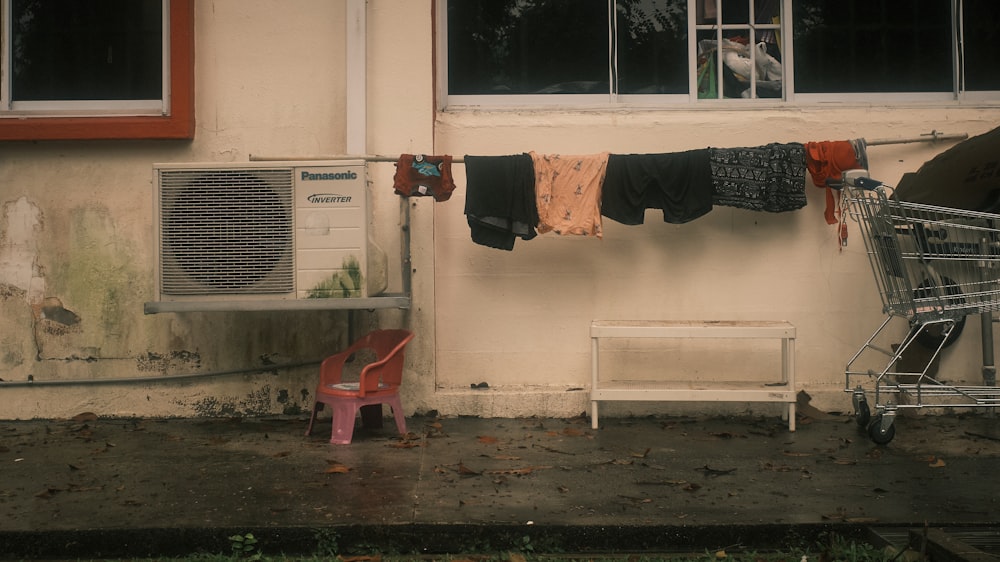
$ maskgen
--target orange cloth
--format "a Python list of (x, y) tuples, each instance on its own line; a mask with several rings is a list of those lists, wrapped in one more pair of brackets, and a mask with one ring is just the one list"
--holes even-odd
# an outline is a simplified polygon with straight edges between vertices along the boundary
[(447, 201), (456, 187), (453, 178), (451, 167), (453, 159), (451, 155), (423, 155), (401, 154), (396, 164), (396, 171), (394, 175), (394, 192), (405, 197), (418, 196), (432, 196), (437, 202)]
[(539, 220), (538, 233), (552, 232), (563, 235), (586, 235), (602, 238), (602, 223), (600, 207), (602, 188), (605, 177), (609, 153), (581, 156), (553, 155), (542, 155), (531, 152), (535, 173), (535, 188)]
[(824, 141), (805, 143), (807, 167), (812, 177), (814, 185), (826, 189), (826, 206), (824, 214), (827, 224), (837, 224), (837, 202), (828, 180), (839, 182), (842, 176), (842, 171), (860, 167), (854, 148), (850, 141)]

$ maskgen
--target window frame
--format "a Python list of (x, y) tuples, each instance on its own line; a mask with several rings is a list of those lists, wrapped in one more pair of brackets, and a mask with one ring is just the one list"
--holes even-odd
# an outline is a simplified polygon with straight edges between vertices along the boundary
[[(966, 91), (961, 82), (961, 58), (955, 50), (962, 40), (962, 14), (957, 0), (952, 0), (952, 90), (948, 92), (825, 93), (795, 93), (794, 45), (790, 43), (782, 52), (783, 76), (783, 96), (779, 98), (739, 99), (735, 98), (699, 99), (697, 95), (697, 30), (714, 26), (699, 26), (690, 14), (695, 12), (697, 0), (688, 0), (688, 36), (689, 92), (685, 94), (570, 94), (452, 95), (448, 93), (448, 2), (458, 0), (435, 0), (434, 5), (437, 15), (435, 19), (438, 63), (437, 86), (439, 109), (478, 107), (495, 108), (551, 107), (555, 106), (596, 110), (620, 107), (692, 109), (757, 109), (784, 108), (806, 105), (823, 105), (862, 106), (900, 104), (934, 104), (951, 105), (965, 103), (991, 105), (1000, 103), (1000, 97), (996, 91)], [(781, 34), (787, 38), (794, 37), (792, 26), (792, 0), (781, 0)], [(609, 57), (609, 72), (614, 63)]]
[[(147, 102), (116, 102), (111, 105), (101, 102), (59, 102), (59, 109), (54, 109), (51, 103), (18, 102), (19, 109), (0, 109), (0, 141), (57, 140), (88, 140), (193, 139), (195, 127), (194, 100), (194, 0), (162, 0), (166, 9), (168, 32), (164, 36), (164, 98), (154, 107)], [(4, 78), (2, 101), (4, 108), (10, 107), (8, 74), (9, 58), (6, 41), (3, 52)], [(9, 0), (3, 0), (4, 26), (9, 22), (10, 6)], [(9, 37), (9, 30), (4, 30), (5, 37)]]

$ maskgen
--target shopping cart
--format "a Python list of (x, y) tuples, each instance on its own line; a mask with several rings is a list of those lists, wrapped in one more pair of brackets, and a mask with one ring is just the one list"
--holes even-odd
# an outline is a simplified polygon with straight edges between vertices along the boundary
[[(875, 443), (886, 444), (895, 436), (894, 418), (900, 409), (932, 407), (991, 407), (1000, 404), (1000, 391), (985, 370), (982, 386), (962, 386), (943, 382), (934, 369), (943, 349), (950, 345), (962, 330), (967, 316), (977, 313), (990, 316), (1000, 308), (1000, 215), (899, 201), (891, 197), (891, 188), (867, 177), (865, 170), (854, 170), (844, 173), (850, 216), (858, 222), (883, 305), (884, 321), (847, 364), (845, 390), (851, 393), (857, 422)], [(914, 362), (902, 359), (914, 345), (926, 349), (927, 361)], [(901, 322), (907, 323), (906, 334), (896, 346), (890, 343), (902, 330), (895, 327)], [(992, 357), (992, 331), (987, 343), (984, 330), (984, 346), (989, 344)], [(868, 395), (874, 396), (870, 407)]]

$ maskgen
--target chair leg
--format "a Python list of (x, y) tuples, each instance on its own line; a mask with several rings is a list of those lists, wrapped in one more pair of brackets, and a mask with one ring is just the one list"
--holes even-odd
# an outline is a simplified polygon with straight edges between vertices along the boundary
[(406, 429), (405, 418), (401, 404), (401, 400), (398, 396), (394, 396), (387, 400), (387, 402), (390, 406), (392, 410), (397, 428), (401, 437), (405, 437), (407, 431)]
[(315, 421), (318, 413), (323, 407), (323, 403), (316, 401), (313, 406), (310, 419), (305, 433), (306, 436), (310, 436)]
[(353, 404), (331, 404), (332, 410), (332, 426), (330, 444), (351, 444), (357, 413), (357, 406)]

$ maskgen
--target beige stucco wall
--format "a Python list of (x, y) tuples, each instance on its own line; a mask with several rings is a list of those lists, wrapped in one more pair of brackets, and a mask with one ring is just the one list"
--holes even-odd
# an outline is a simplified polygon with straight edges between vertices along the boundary
[[(200, 0), (196, 4), (196, 135), (193, 142), (10, 143), (0, 146), (0, 378), (13, 382), (93, 379), (227, 371), (312, 361), (347, 344), (347, 312), (216, 312), (143, 315), (142, 305), (153, 293), (151, 165), (155, 162), (245, 162), (253, 155), (319, 156), (346, 152), (346, 95), (345, 55), (346, 1)], [(563, 416), (586, 410), (589, 381), (589, 323), (594, 319), (669, 318), (694, 319), (786, 319), (797, 325), (799, 382), (825, 407), (847, 409), (847, 397), (841, 393), (843, 366), (880, 319), (880, 307), (856, 227), (846, 248), (837, 247), (835, 229), (823, 222), (823, 192), (810, 186), (805, 210), (774, 215), (720, 208), (688, 225), (667, 225), (652, 211), (642, 227), (605, 222), (604, 240), (543, 236), (504, 252), (473, 245), (464, 216), (464, 167), (455, 165), (459, 188), (449, 202), (411, 199), (413, 309), (357, 313), (356, 326), (407, 326), (418, 332), (407, 361), (406, 414), (434, 409), (446, 414)], [(981, 133), (1000, 122), (1000, 107), (807, 107), (776, 110), (452, 110), (435, 113), (432, 0), (370, 0), (367, 4), (367, 153), (388, 155), (423, 152), (484, 155), (518, 153), (666, 152), (708, 147), (754, 146), (771, 142), (906, 137), (931, 131)], [(0, 388), (0, 418), (59, 417), (86, 411), (121, 416), (261, 415), (299, 412), (309, 407), (315, 367), (307, 366), (171, 382)], [(373, 235), (390, 259), (390, 289), (398, 289), (399, 199), (392, 192), (392, 164), (371, 165)], [(912, 144), (871, 148), (872, 174), (891, 182), (949, 145)], [(680, 361), (678, 377), (700, 379), (722, 371), (737, 377), (768, 365), (763, 353), (748, 348), (709, 367)], [(974, 381), (979, 375), (979, 326), (970, 322), (962, 339), (945, 353), (957, 377)], [(679, 406), (627, 404), (606, 410), (618, 414), (679, 411)], [(745, 410), (747, 405), (695, 404), (694, 411)], [(472, 391), (469, 384), (486, 381), (491, 389)]]
[[(648, 210), (644, 226), (625, 226), (605, 218), (603, 240), (546, 234), (506, 252), (474, 245), (462, 212), (464, 193), (437, 208), (435, 226), (437, 345), (437, 381), (439, 392), (467, 408), (490, 416), (540, 405), (568, 416), (587, 410), (587, 393), (571, 391), (590, 386), (590, 321), (599, 319), (788, 320), (797, 327), (797, 377), (817, 405), (831, 409), (848, 410), (850, 398), (843, 393), (845, 365), (881, 320), (881, 306), (859, 232), (852, 223), (846, 248), (837, 243), (837, 229), (824, 221), (825, 194), (807, 184), (808, 206), (796, 212), (771, 214), (717, 206), (710, 214), (684, 225), (664, 224), (660, 211)], [(1000, 124), (1000, 110), (978, 108), (856, 107), (729, 111), (447, 111), (438, 118), (437, 149), (452, 154), (510, 154), (530, 151), (567, 154), (672, 152), (708, 147), (760, 146), (766, 143), (914, 137), (932, 131), (979, 134)], [(742, 379), (778, 372), (777, 353), (741, 348), (735, 342), (719, 341), (716, 348), (690, 352), (704, 361), (691, 360), (682, 346), (677, 357), (638, 353), (603, 366), (609, 378), (641, 379), (665, 375), (682, 383)], [(892, 183), (953, 143), (871, 146), (868, 152), (872, 176)], [(969, 322), (964, 336), (944, 353), (950, 381), (981, 382), (979, 322)], [(609, 412), (634, 414), (685, 411), (777, 411), (775, 406), (738, 404), (672, 404), (625, 403), (601, 407)], [(487, 381), (496, 392), (471, 391), (469, 384)], [(666, 350), (679, 344), (663, 341)]]

